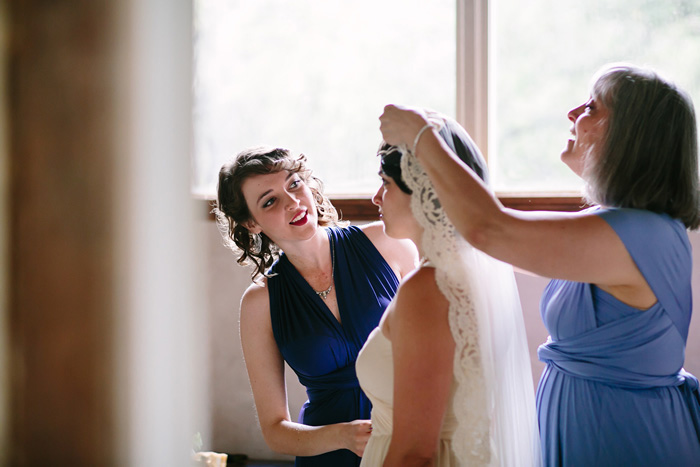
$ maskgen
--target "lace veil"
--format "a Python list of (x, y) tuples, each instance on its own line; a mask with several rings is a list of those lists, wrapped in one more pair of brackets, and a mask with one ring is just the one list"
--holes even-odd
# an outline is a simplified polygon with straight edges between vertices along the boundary
[[(431, 182), (414, 155), (400, 147), (402, 179), (412, 191), (411, 206), (414, 216), (424, 229), (422, 247), (424, 255), (436, 268), (436, 282), (449, 302), (449, 323), (456, 346), (453, 371), (457, 385), (454, 402), (458, 425), (452, 441), (453, 450), (462, 465), (521, 466), (539, 465), (540, 453), (539, 438), (535, 413), (532, 376), (524, 324), (512, 267), (493, 258), (474, 248), (460, 236), (442, 209)], [(449, 118), (431, 116), (431, 123), (438, 125), (441, 136), (459, 157), (478, 172), (485, 167), (478, 149), (464, 129)]]

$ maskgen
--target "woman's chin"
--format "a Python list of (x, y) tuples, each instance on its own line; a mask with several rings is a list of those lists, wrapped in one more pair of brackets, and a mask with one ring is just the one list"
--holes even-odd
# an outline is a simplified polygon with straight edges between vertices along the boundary
[(575, 174), (581, 178), (583, 170), (581, 158), (567, 151), (563, 151), (560, 156), (560, 160)]

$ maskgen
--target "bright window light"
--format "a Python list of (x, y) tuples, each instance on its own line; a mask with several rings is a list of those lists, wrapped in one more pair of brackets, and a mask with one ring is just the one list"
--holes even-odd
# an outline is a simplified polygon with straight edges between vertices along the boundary
[(621, 61), (650, 66), (673, 80), (691, 94), (696, 105), (700, 104), (700, 60), (696, 59), (700, 46), (700, 1), (668, 0), (664, 1), (600, 0), (573, 1), (529, 0), (499, 0), (491, 2), (490, 92), (489, 161), (497, 191), (578, 191), (582, 183), (558, 158), (569, 137), (568, 111), (587, 100), (592, 75), (605, 63)]
[[(575, 1), (527, 0), (434, 0), (428, 3), (416, 0), (323, 0), (195, 0), (194, 76), (194, 193), (213, 195), (219, 166), (244, 148), (260, 144), (282, 146), (307, 155), (313, 171), (325, 181), (327, 191), (335, 195), (370, 195), (378, 187), (376, 151), (380, 140), (377, 118), (387, 102), (430, 107), (453, 117), (459, 107), (467, 119), (482, 125), (487, 121), (488, 147), (484, 144), (495, 188), (501, 193), (530, 192), (579, 192), (581, 183), (558, 158), (570, 134), (567, 112), (587, 99), (591, 75), (603, 64), (620, 60), (656, 68), (688, 91), (697, 103), (700, 98), (700, 19), (700, 0), (599, 0)], [(480, 42), (466, 31), (458, 35), (457, 24), (469, 29), (469, 21), (457, 22), (458, 3), (463, 6), (488, 5), (488, 43), (467, 44), (488, 54), (487, 116), (468, 102), (457, 103), (457, 36)], [(485, 69), (478, 64), (464, 63), (465, 70)], [(467, 72), (465, 82), (475, 78)]]
[(257, 145), (282, 146), (305, 154), (313, 171), (325, 181), (326, 191), (336, 194), (369, 194), (379, 187), (377, 149), (381, 140), (378, 118), (387, 103), (401, 103), (427, 107), (455, 116), (455, 96), (455, 0), (434, 0), (430, 2), (397, 0), (357, 0), (352, 2), (337, 0), (195, 0), (194, 58), (195, 62), (194, 97), (195, 154), (193, 190), (197, 193), (214, 194), (218, 170), (224, 162), (246, 147)]

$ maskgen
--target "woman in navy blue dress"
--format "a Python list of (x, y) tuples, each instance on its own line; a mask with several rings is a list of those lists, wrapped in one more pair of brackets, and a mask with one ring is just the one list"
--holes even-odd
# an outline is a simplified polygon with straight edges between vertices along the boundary
[[(339, 226), (337, 213), (322, 191), (322, 183), (306, 168), (304, 156), (294, 157), (287, 149), (263, 147), (243, 151), (221, 169), (219, 176), (217, 217), (229, 247), (241, 254), (237, 262), (244, 264), (250, 259), (254, 264), (253, 282), (241, 300), (240, 332), (243, 351), (263, 435), (270, 448), (281, 453), (295, 455), (297, 466), (357, 466), (371, 431), (369, 401), (359, 387), (355, 371), (356, 356), (395, 293), (401, 277), (412, 270), (416, 262), (416, 250), (408, 241), (398, 241), (385, 236), (381, 223), (345, 227)], [(284, 361), (289, 364), (307, 390), (308, 400), (303, 406), (297, 423), (289, 415), (284, 378)]]
[(537, 406), (544, 464), (549, 466), (700, 465), (700, 407), (697, 378), (682, 369), (692, 307), (691, 286), (692, 259), (687, 231), (700, 225), (696, 120), (692, 102), (688, 94), (650, 70), (617, 63), (603, 68), (595, 78), (588, 101), (568, 112), (572, 135), (560, 158), (586, 182), (586, 197), (594, 207), (580, 213), (521, 212), (505, 209), (454, 156), (433, 131), (420, 132), (427, 122), (419, 111), (388, 106), (380, 119), (385, 140), (392, 144), (410, 145), (434, 184), (443, 207), (459, 231), (473, 245), (492, 256), (542, 276), (553, 278), (542, 296), (541, 316), (551, 336), (537, 354), (547, 364), (537, 390)]

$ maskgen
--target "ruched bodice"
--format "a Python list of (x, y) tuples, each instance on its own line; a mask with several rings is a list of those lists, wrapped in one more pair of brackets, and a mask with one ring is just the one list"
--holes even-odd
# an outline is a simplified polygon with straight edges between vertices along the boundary
[[(282, 355), (307, 390), (308, 400), (301, 409), (298, 422), (315, 426), (370, 418), (371, 404), (359, 387), (355, 370), (356, 358), (368, 335), (377, 325), (380, 318), (398, 288), (399, 281), (391, 268), (360, 228), (352, 226), (347, 228), (328, 228), (328, 233), (335, 258), (334, 282), (341, 321), (337, 320), (328, 307), (283, 254), (270, 269), (268, 283), (273, 334)], [(318, 456), (297, 458), (296, 463), (300, 466), (327, 466), (342, 467), (359, 465), (360, 459), (348, 450), (340, 450)]]
[(539, 358), (547, 364), (538, 388), (537, 402), (545, 465), (597, 466), (612, 465), (700, 465), (698, 384), (696, 378), (682, 370), (686, 340), (692, 307), (690, 277), (692, 268), (689, 242), (683, 224), (666, 216), (632, 209), (614, 209), (598, 212), (616, 232), (659, 301), (647, 310), (635, 309), (592, 284), (555, 280), (546, 287), (541, 304), (541, 314), (551, 338), (538, 349)]

